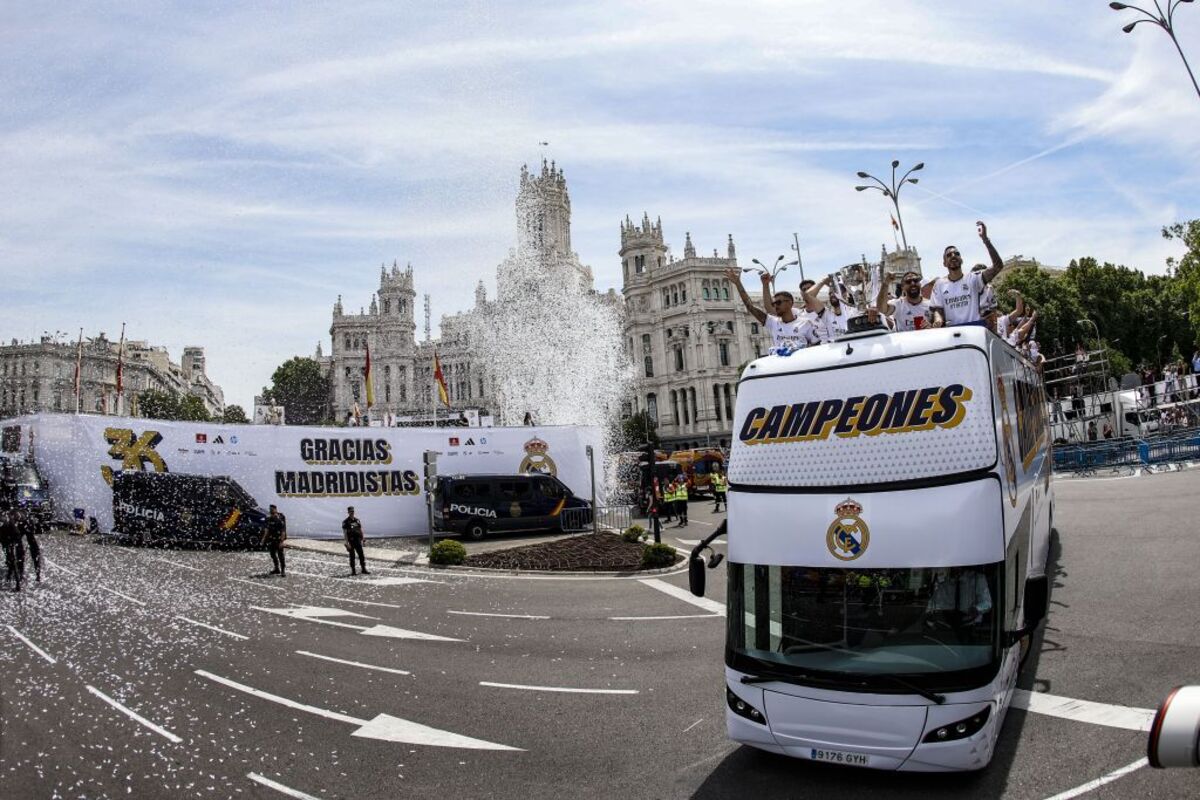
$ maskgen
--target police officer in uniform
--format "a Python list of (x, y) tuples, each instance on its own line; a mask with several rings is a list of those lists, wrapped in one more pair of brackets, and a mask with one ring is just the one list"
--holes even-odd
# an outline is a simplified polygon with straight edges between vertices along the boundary
[(24, 538), (29, 555), (35, 571), (35, 581), (40, 582), (41, 561), (40, 548), (35, 535), (40, 533), (40, 523), (35, 514), (27, 510), (17, 511), (17, 518), (15, 522), (17, 526), (19, 535)]
[(283, 543), (286, 539), (286, 518), (279, 513), (275, 505), (270, 505), (263, 536), (262, 543), (266, 544), (274, 567), (269, 574), (278, 574), (286, 577), (286, 572)]
[(347, 509), (348, 514), (342, 524), (346, 548), (349, 554), (351, 574), (356, 576), (355, 563), (355, 555), (357, 555), (363, 575), (370, 574), (366, 567), (363, 546), (364, 535), (361, 522), (355, 515), (354, 507), (350, 505)]
[(8, 508), (7, 498), (0, 500), (0, 544), (3, 548), (6, 570), (5, 580), (14, 582), (14, 591), (20, 591), (24, 560), (24, 553), (21, 541), (21, 534), (15, 521), (15, 512)]
[(680, 521), (677, 527), (686, 527), (688, 524), (688, 490), (686, 480), (682, 474), (677, 479), (675, 493), (676, 506)]

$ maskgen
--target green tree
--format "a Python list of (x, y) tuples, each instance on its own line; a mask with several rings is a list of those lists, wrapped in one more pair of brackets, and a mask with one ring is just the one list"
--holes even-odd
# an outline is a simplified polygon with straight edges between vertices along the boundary
[(249, 421), (244, 410), (240, 405), (234, 404), (229, 404), (225, 408), (222, 421), (227, 424), (247, 424)]
[(203, 422), (210, 421), (211, 418), (200, 397), (189, 394), (182, 397), (179, 403), (179, 414), (177, 419), (188, 421), (198, 421)]
[(180, 411), (180, 400), (178, 396), (171, 392), (150, 389), (140, 392), (137, 397), (138, 401), (138, 411), (140, 416), (153, 419), (172, 420), (179, 419)]
[(317, 424), (329, 416), (328, 410), (330, 391), (329, 381), (321, 372), (319, 362), (307, 357), (295, 357), (280, 365), (272, 374), (272, 387), (263, 389), (263, 394), (285, 408), (285, 419), (288, 424), (306, 425)]
[(1073, 351), (1076, 342), (1082, 340), (1086, 332), (1080, 329), (1078, 320), (1086, 316), (1077, 294), (1072, 286), (1063, 279), (1061, 275), (1030, 266), (1017, 269), (1005, 275), (996, 288), (996, 294), (1003, 311), (1009, 312), (1013, 309), (1015, 300), (1009, 295), (1009, 290), (1016, 289), (1025, 297), (1027, 312), (1031, 308), (1038, 312), (1037, 337), (1044, 351), (1051, 355)]
[(648, 441), (657, 446), (659, 442), (659, 438), (647, 411), (639, 411), (622, 422), (622, 436), (628, 449), (638, 449)]
[(1189, 351), (1200, 347), (1200, 220), (1192, 220), (1186, 223), (1179, 223), (1163, 228), (1163, 237), (1169, 240), (1180, 240), (1188, 249), (1180, 260), (1169, 258), (1167, 262), (1169, 271), (1173, 274), (1175, 281), (1174, 291), (1177, 295), (1177, 304), (1182, 312), (1186, 312), (1191, 340), (1180, 348), (1186, 355), (1191, 356)]

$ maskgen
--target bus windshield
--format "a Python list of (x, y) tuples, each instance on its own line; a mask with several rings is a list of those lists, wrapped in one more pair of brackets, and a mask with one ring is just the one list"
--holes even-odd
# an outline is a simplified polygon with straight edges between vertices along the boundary
[(885, 679), (900, 676), (929, 688), (951, 688), (999, 663), (999, 564), (957, 567), (878, 569), (820, 568), (730, 563), (728, 665), (747, 673), (766, 672), (795, 676), (800, 684), (811, 678), (818, 685), (836, 684), (843, 689), (895, 691)]

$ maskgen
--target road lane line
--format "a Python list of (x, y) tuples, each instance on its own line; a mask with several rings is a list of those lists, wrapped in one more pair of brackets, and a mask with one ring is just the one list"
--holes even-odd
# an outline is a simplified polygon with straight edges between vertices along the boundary
[(147, 605), (145, 602), (129, 596), (101, 584), (98, 588), (120, 597), (130, 602), (143, 606)]
[(1055, 795), (1045, 800), (1069, 800), (1112, 782), (1149, 764), (1147, 758), (1143, 757), (1139, 760), (1099, 778), (1075, 788)]
[(261, 588), (265, 588), (277, 591), (286, 591), (285, 587), (275, 586), (252, 580), (234, 577), (229, 577), (228, 580), (240, 582), (256, 586)]
[(247, 774), (247, 778), (255, 782), (272, 789), (297, 800), (320, 800), (319, 798), (291, 788), (260, 775), (252, 772)]
[(618, 616), (608, 617), (609, 620), (619, 621), (662, 620), (696, 619), (703, 618), (722, 618), (723, 614), (708, 613), (703, 614), (681, 615), (645, 616)]
[(177, 615), (177, 618), (190, 624), (198, 626), (241, 640), (247, 640), (251, 637), (236, 633), (205, 623), (179, 615)]
[(683, 730), (682, 733), (686, 733), (694, 728), (702, 722), (703, 718), (696, 721)]
[(483, 750), (521, 751), (521, 749), (465, 736), (448, 731), (438, 729), (386, 714), (379, 714), (370, 720), (363, 720), (343, 714), (307, 705), (259, 690), (202, 670), (195, 670), (195, 674), (239, 691), (298, 710), (357, 726), (350, 736), (408, 744)]
[(337, 721), (359, 726), (366, 725), (368, 721), (347, 715), (304, 704), (245, 685), (202, 670), (195, 670), (195, 674), (241, 692), (295, 709), (303, 711)]
[(202, 570), (196, 567), (180, 563), (166, 558), (151, 556), (151, 560), (159, 561), (165, 563), (178, 567), (194, 571), (201, 572)]
[(162, 736), (172, 742), (177, 744), (183, 742), (180, 737), (146, 719), (90, 685), (86, 685), (87, 690), (130, 718)]
[(1081, 722), (1142, 732), (1149, 732), (1156, 711), (1152, 709), (1146, 709), (1094, 702), (1017, 689), (1013, 692), (1012, 707), (1027, 711)]
[(392, 668), (366, 664), (358, 662), (340, 659), (306, 651), (296, 650), (297, 654), (303, 655), (331, 662), (354, 666), (367, 669), (392, 673), (402, 675), (411, 675), (412, 673), (408, 671)]
[(40, 656), (51, 664), (55, 664), (56, 660), (38, 647), (14, 628), (11, 624), (5, 626), (19, 639)]
[(330, 599), (342, 602), (354, 603), (363, 605), (383, 607), (398, 609), (404, 609), (405, 607), (400, 605), (378, 602), (367, 601), (333, 596), (326, 596), (322, 595), (321, 598), (326, 599)]
[(44, 563), (50, 566), (72, 575), (78, 577), (79, 573), (75, 571), (62, 566), (47, 558), (43, 558)]
[(595, 689), (579, 688), (536, 686), (480, 681), (478, 685), (490, 687), (534, 691), (566, 693), (631, 695), (638, 694), (640, 690), (626, 689)]
[(658, 579), (641, 579), (639, 583), (706, 610), (714, 614), (725, 616), (726, 608), (724, 604), (701, 597), (697, 597), (688, 590)]
[[(700, 539), (693, 540), (689, 539), (684, 539), (676, 537), (676, 541), (687, 546), (694, 546), (699, 544), (702, 540)], [(723, 545), (727, 544), (727, 540), (723, 538), (718, 538), (710, 544), (719, 544)]]
[(509, 614), (501, 613), (478, 612), (447, 610), (447, 614), (489, 617), (526, 619), (535, 620), (547, 620), (552, 618), (548, 616), (538, 615)]

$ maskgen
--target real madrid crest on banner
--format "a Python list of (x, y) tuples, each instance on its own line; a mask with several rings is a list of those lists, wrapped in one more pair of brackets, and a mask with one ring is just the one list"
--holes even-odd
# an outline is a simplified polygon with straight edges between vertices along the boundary
[(827, 546), (831, 554), (840, 560), (847, 561), (855, 560), (865, 552), (869, 544), (870, 534), (868, 526), (860, 517), (863, 510), (862, 506), (852, 499), (848, 498), (835, 507), (836, 518), (829, 527), (827, 533)]
[(557, 466), (548, 453), (549, 444), (535, 436), (524, 444), (525, 455), (518, 468), (518, 472), (524, 474), (545, 474), (557, 477)]

